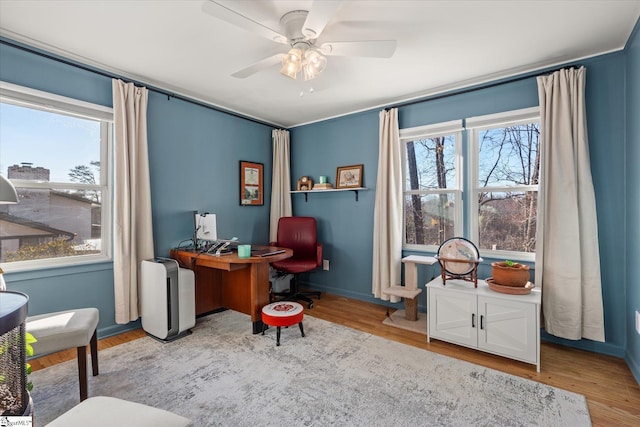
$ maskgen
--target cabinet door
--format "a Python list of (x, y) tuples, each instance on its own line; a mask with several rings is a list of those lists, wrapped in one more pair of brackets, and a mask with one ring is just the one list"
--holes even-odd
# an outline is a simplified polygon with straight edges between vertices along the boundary
[(476, 313), (476, 304), (477, 298), (475, 293), (452, 292), (444, 289), (429, 288), (429, 317), (428, 324), (430, 337), (441, 339), (450, 342), (473, 347), (477, 347), (477, 333), (478, 319)]
[(478, 347), (491, 352), (524, 361), (536, 363), (537, 348), (536, 331), (536, 304), (526, 303), (517, 301), (478, 296), (478, 313), (480, 317), (478, 333)]

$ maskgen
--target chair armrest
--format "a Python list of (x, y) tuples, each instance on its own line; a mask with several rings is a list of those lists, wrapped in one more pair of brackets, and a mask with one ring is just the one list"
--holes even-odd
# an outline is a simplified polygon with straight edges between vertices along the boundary
[(317, 242), (317, 265), (318, 267), (321, 266), (323, 262), (322, 258), (323, 248), (322, 243)]

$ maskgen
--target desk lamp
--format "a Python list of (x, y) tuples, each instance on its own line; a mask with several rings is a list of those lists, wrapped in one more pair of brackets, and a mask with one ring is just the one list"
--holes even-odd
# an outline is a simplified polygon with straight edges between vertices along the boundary
[[(0, 175), (0, 204), (14, 204), (18, 203), (17, 193), (12, 183), (7, 179), (4, 176)], [(2, 270), (0, 267), (0, 290), (6, 290), (6, 285), (2, 274)]]
[(16, 190), (12, 183), (8, 179), (1, 175), (0, 176), (0, 204), (14, 204), (18, 203), (18, 199)]

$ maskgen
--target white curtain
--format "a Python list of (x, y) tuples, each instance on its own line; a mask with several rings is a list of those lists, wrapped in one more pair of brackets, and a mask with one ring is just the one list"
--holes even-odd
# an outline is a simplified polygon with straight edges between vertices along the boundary
[(279, 217), (292, 216), (290, 177), (290, 135), (288, 130), (273, 129), (272, 133), (273, 147), (273, 161), (272, 186), (270, 212), (270, 242), (277, 242), (277, 229)]
[(536, 284), (542, 288), (543, 307), (545, 330), (552, 335), (573, 340), (584, 338), (604, 342), (604, 327), (596, 208), (590, 165), (585, 108), (585, 79), (586, 71), (584, 67), (577, 69), (564, 69), (547, 76), (537, 77), (540, 104), (542, 148), (541, 159), (541, 181), (539, 196), (536, 254)]
[(114, 78), (112, 82), (115, 129), (114, 146), (114, 286), (116, 323), (124, 324), (139, 318), (138, 296), (140, 262), (154, 257), (148, 153), (147, 146), (147, 109), (148, 89), (141, 87), (137, 87), (132, 83), (126, 83)]
[(380, 124), (379, 131), (379, 151), (378, 170), (375, 199), (373, 241), (373, 271), (372, 290), (374, 297), (393, 302), (398, 302), (400, 298), (386, 295), (382, 292), (391, 286), (399, 285), (401, 281), (402, 233), (402, 163), (401, 148), (399, 136), (398, 111), (394, 109), (381, 111), (379, 115)]

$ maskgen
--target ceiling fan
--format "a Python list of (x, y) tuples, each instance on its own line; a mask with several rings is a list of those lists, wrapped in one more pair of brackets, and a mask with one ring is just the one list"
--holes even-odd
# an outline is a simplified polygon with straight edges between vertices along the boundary
[(330, 0), (314, 1), (309, 11), (301, 10), (290, 11), (281, 17), (279, 30), (272, 29), (226, 6), (222, 1), (206, 0), (202, 8), (204, 12), (275, 42), (290, 46), (288, 50), (265, 58), (233, 73), (232, 77), (245, 78), (277, 64), (282, 64), (281, 73), (295, 80), (300, 72), (305, 80), (310, 80), (322, 73), (327, 63), (327, 56), (343, 56), (389, 58), (394, 54), (397, 44), (396, 40), (340, 41), (329, 41), (318, 43), (324, 29), (342, 2)]

